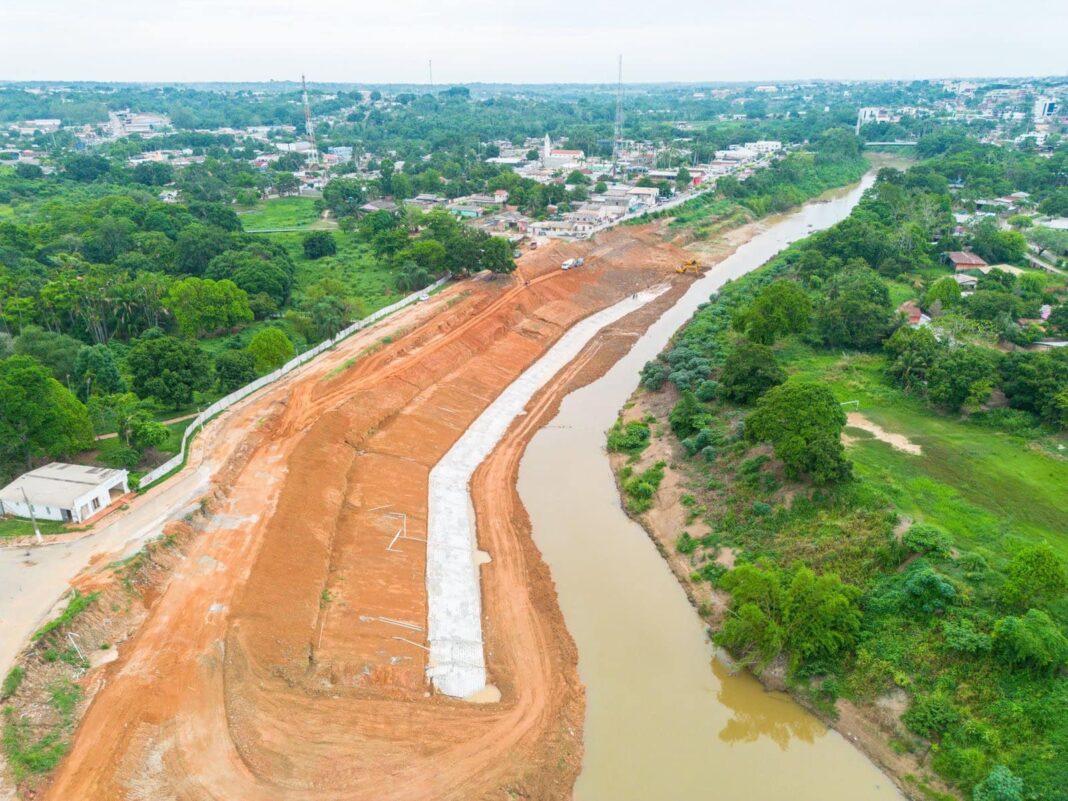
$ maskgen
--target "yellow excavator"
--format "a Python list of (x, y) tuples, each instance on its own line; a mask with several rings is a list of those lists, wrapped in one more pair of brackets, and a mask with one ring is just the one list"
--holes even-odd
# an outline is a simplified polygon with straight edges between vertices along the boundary
[(679, 274), (692, 273), (697, 274), (701, 274), (701, 267), (696, 259), (689, 259), (677, 267), (676, 268), (675, 272)]

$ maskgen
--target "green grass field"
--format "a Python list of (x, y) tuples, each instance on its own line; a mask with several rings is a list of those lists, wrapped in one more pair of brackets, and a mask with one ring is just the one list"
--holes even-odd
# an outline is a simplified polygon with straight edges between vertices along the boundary
[[(31, 520), (24, 520), (20, 518), (0, 518), (0, 541), (25, 536), (31, 536), (35, 533)], [(43, 536), (47, 536), (71, 531), (61, 522), (41, 520), (38, 524)]]
[(962, 416), (941, 414), (891, 385), (884, 375), (885, 359), (880, 355), (827, 353), (794, 343), (781, 352), (785, 369), (828, 384), (840, 401), (859, 401), (859, 412), (889, 432), (901, 434), (922, 448), (922, 456), (909, 455), (854, 429), (848, 430), (857, 440), (848, 450), (858, 475), (873, 480), (886, 490), (901, 513), (945, 527), (965, 549), (985, 549), (1004, 558), (1014, 538), (1030, 541), (1047, 540), (1068, 562), (1068, 504), (1064, 503), (1068, 477), (1068, 460), (1061, 452), (1068, 456), (1068, 436), (1043, 431), (1030, 439), (979, 425)]
[(238, 213), (245, 231), (253, 231), (261, 229), (294, 228), (311, 228), (321, 220), (315, 206), (316, 201), (312, 198), (304, 197), (283, 197), (261, 202), (250, 211)]

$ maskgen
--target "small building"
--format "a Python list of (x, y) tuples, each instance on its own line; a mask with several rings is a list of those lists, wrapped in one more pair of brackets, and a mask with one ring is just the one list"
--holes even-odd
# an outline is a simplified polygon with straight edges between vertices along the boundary
[(66, 522), (81, 523), (129, 492), (128, 472), (124, 470), (54, 462), (24, 474), (0, 490), (0, 514), (29, 518), (32, 512), (39, 519)]
[(392, 200), (372, 200), (360, 207), (360, 211), (366, 213), (371, 213), (379, 211), (384, 211), (392, 213), (396, 212), (400, 209)]
[(975, 291), (978, 285), (978, 278), (972, 276), (961, 274), (955, 274), (953, 277), (958, 284), (962, 294), (969, 294)]
[(952, 251), (946, 253), (946, 258), (953, 267), (958, 271), (978, 269), (988, 266), (986, 262), (974, 253), (967, 251)]
[(931, 318), (925, 314), (915, 301), (911, 300), (903, 303), (897, 308), (897, 312), (905, 316), (908, 325), (914, 328), (931, 323)]

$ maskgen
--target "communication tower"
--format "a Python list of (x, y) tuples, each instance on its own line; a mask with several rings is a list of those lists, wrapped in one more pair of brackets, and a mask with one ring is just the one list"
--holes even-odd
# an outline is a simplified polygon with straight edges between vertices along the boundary
[(613, 144), (613, 159), (612, 172), (613, 178), (617, 177), (620, 156), (622, 148), (623, 114), (623, 90), (622, 71), (623, 57), (620, 53), (618, 63), (618, 79), (615, 116)]
[(303, 102), (307, 137), (312, 147), (312, 161), (318, 162), (319, 158), (311, 112), (306, 83), (305, 77), (302, 73), (302, 82)]

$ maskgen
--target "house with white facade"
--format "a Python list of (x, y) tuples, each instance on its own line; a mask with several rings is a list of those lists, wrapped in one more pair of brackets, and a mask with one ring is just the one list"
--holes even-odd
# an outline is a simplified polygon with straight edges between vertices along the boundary
[(81, 523), (107, 507), (116, 500), (129, 492), (128, 474), (126, 470), (53, 462), (24, 474), (0, 490), (0, 514), (26, 518), (34, 516), (38, 519), (72, 523)]

